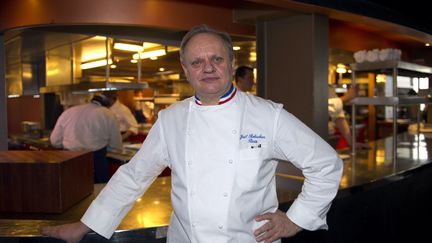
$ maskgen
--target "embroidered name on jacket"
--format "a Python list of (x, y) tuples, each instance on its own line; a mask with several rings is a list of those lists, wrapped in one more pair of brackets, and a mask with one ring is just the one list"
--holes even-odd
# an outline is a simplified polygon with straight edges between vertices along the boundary
[(251, 133), (249, 134), (241, 134), (240, 137), (240, 143), (242, 144), (247, 143), (247, 147), (256, 148), (261, 148), (262, 144), (265, 142), (266, 138), (266, 136), (261, 134), (257, 134)]

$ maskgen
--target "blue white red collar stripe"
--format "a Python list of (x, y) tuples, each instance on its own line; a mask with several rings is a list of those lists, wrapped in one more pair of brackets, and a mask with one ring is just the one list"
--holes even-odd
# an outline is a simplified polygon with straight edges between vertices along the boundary
[[(231, 100), (235, 95), (237, 90), (234, 85), (231, 85), (230, 89), (221, 97), (220, 97), (218, 105), (223, 104)], [(202, 103), (199, 98), (195, 95), (195, 103), (199, 105), (202, 105)]]

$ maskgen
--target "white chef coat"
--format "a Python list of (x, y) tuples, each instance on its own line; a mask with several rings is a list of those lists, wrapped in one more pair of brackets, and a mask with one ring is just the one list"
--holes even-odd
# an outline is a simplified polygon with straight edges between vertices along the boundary
[(88, 150), (95, 151), (107, 146), (108, 150), (122, 149), (122, 140), (117, 121), (113, 113), (107, 108), (94, 103), (89, 103), (87, 104), (77, 105), (67, 109), (60, 115), (53, 130), (50, 135), (51, 144), (55, 146), (62, 146), (66, 149), (75, 151), (80, 150)]
[(105, 237), (110, 237), (134, 203), (150, 185), (158, 174), (168, 165), (172, 171), (172, 189), (171, 196), (173, 211), (168, 232), (168, 243), (235, 242), (256, 242), (253, 233), (263, 222), (258, 223), (254, 220), (255, 216), (268, 212), (275, 212), (278, 207), (275, 180), (275, 170), (279, 159), (290, 161), (297, 167), (303, 170), (305, 178), (303, 190), (287, 212), (288, 217), (300, 227), (310, 230), (327, 228), (326, 217), (331, 201), (337, 193), (342, 172), (342, 162), (336, 152), (322, 139), (300, 121), (283, 109), (281, 105), (238, 91), (234, 98), (225, 104), (213, 106), (199, 106), (190, 98), (177, 103), (159, 113), (159, 117), (140, 149), (130, 162), (121, 167), (87, 210), (81, 221), (95, 231)]
[(118, 100), (116, 100), (114, 104), (109, 108), (115, 115), (119, 123), (120, 130), (121, 132), (125, 132), (129, 131), (133, 133), (134, 135), (138, 134), (138, 126), (139, 128), (137, 121), (129, 108)]

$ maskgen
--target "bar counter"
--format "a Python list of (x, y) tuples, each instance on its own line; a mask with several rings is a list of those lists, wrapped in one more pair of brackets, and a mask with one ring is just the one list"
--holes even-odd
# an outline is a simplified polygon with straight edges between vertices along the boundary
[[(397, 136), (397, 160), (392, 158), (392, 137), (375, 141), (369, 143), (370, 149), (357, 151), (355, 155), (346, 150), (338, 151), (344, 159), (344, 171), (339, 191), (328, 216), (329, 227), (339, 229), (338, 222), (334, 222), (337, 217), (333, 216), (340, 210), (347, 199), (351, 200), (370, 191), (400, 182), (410, 178), (415, 178), (416, 174), (426, 171), (432, 171), (432, 133), (426, 133), (414, 134), (404, 133)], [(122, 222), (109, 242), (128, 242), (132, 239), (138, 239), (148, 242), (165, 242), (167, 227), (172, 210), (170, 199), (171, 181), (169, 176), (165, 177), (158, 177), (150, 188), (136, 203), (132, 209)], [(40, 229), (44, 226), (78, 221), (91, 202), (105, 184), (95, 184), (93, 194), (89, 196), (70, 209), (61, 214), (30, 214), (0, 213), (0, 241), (24, 238), (30, 242), (62, 242), (39, 235)], [(277, 170), (277, 189), (281, 209), (286, 210), (301, 190), (303, 178), (300, 174)], [(89, 233), (81, 242), (107, 242), (103, 238), (94, 233)], [(303, 231), (298, 237), (303, 237), (307, 232)], [(291, 238), (289, 242), (295, 242), (296, 237)], [(341, 215), (347, 216), (345, 210)], [(428, 185), (432, 179), (427, 179)], [(309, 242), (303, 238), (302, 242)]]

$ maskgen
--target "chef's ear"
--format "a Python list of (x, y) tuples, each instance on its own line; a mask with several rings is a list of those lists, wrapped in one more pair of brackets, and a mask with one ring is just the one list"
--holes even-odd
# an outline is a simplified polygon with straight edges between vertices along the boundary
[(189, 75), (188, 70), (184, 63), (184, 59), (183, 61), (181, 57), (181, 65), (187, 80), (189, 81), (189, 77), (188, 79)]

